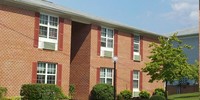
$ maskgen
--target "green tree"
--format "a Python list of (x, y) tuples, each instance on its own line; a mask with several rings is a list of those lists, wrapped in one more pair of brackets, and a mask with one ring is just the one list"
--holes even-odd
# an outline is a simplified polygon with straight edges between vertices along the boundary
[[(196, 72), (194, 73), (194, 77), (195, 83), (198, 83), (199, 77), (199, 65), (198, 60), (197, 62), (196, 60), (194, 65), (192, 65), (194, 69)], [(197, 73), (197, 74), (196, 75), (196, 73)]]
[[(144, 70), (142, 71), (147, 73), (148, 76), (149, 74), (151, 78), (150, 78), (149, 82), (158, 81), (162, 80), (162, 81), (167, 83), (169, 82), (171, 83), (175, 81), (175, 80), (179, 80), (183, 78), (184, 77), (190, 79), (194, 79), (197, 74), (195, 68), (197, 68), (192, 66), (194, 65), (188, 64), (186, 55), (183, 52), (183, 48), (187, 48), (189, 49), (192, 47), (185, 44), (182, 44), (182, 41), (177, 38), (177, 33), (174, 34), (174, 35), (168, 38), (162, 37), (160, 37), (158, 38), (160, 43), (159, 44), (155, 43), (151, 43), (148, 47), (152, 48), (151, 53), (150, 57), (149, 55), (150, 62), (146, 63), (146, 67), (141, 70)], [(167, 96), (167, 84), (165, 88), (166, 98)]]

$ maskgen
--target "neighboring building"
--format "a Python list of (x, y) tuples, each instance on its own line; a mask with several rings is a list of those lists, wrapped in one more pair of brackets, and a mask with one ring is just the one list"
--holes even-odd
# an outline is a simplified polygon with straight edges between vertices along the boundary
[[(199, 44), (199, 36), (198, 27), (194, 27), (192, 28), (186, 29), (179, 31), (178, 32), (177, 36), (182, 42), (182, 44), (187, 44), (193, 47), (190, 49), (188, 49), (184, 48), (183, 50), (188, 59), (187, 60), (189, 64), (195, 64), (199, 59), (199, 46), (198, 48)], [(172, 84), (168, 86), (169, 90), (169, 94), (184, 93), (197, 92), (198, 90), (198, 84), (197, 82), (193, 80), (184, 79), (182, 80), (182, 84), (184, 84), (181, 88), (178, 86), (179, 82), (177, 81), (176, 81)]]
[(152, 42), (158, 42), (157, 38), (159, 35), (132, 27), (91, 16), (65, 8), (44, 0), (1, 0), (0, 5), (0, 24), (1, 34), (0, 53), (1, 57), (0, 62), (1, 65), (0, 70), (0, 85), (8, 88), (8, 96), (12, 96), (19, 95), (20, 89), (22, 84), (35, 83), (39, 83), (56, 84), (60, 86), (66, 95), (68, 92), (69, 84), (75, 84), (75, 98), (79, 100), (84, 100), (88, 99), (93, 86), (99, 83), (113, 84), (113, 67), (112, 56), (118, 56), (117, 67), (117, 93), (126, 89), (133, 91), (133, 96), (138, 96), (139, 91), (146, 90), (152, 93), (155, 88), (164, 86), (162, 82), (149, 83), (149, 76), (141, 72), (141, 68), (145, 67), (145, 63), (150, 61), (147, 56), (151, 55), (149, 45)]

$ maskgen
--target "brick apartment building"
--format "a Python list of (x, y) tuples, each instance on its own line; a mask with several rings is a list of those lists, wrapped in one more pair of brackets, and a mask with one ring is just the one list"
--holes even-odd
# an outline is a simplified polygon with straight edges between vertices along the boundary
[(8, 88), (8, 96), (14, 96), (19, 95), (21, 86), (22, 84), (35, 83), (56, 84), (60, 86), (66, 95), (68, 92), (69, 84), (74, 84), (76, 89), (75, 98), (79, 100), (86, 100), (89, 98), (90, 92), (93, 86), (99, 83), (113, 84), (113, 65), (112, 56), (118, 56), (117, 67), (117, 93), (126, 89), (133, 91), (133, 95), (137, 96), (140, 90), (146, 90), (152, 93), (155, 88), (164, 86), (163, 82), (148, 83), (149, 78), (150, 77), (140, 71), (145, 66), (145, 62), (151, 61), (146, 57), (150, 55), (150, 48), (148, 47), (151, 42), (158, 42), (157, 38), (159, 35), (132, 27), (91, 16), (65, 8), (50, 2), (43, 0), (0, 0), (0, 30), (1, 28), (0, 53), (1, 57), (0, 62), (1, 65), (0, 70), (0, 85)]

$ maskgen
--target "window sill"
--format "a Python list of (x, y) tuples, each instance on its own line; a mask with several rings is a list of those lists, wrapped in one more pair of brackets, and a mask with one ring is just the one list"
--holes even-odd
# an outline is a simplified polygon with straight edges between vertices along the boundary
[(135, 62), (141, 62), (141, 59), (140, 61), (138, 60), (132, 60)]
[(52, 50), (40, 48), (38, 48), (39, 51), (43, 51), (50, 52), (57, 52), (59, 50)]
[(110, 57), (100, 56), (100, 58), (112, 59), (114, 57)]

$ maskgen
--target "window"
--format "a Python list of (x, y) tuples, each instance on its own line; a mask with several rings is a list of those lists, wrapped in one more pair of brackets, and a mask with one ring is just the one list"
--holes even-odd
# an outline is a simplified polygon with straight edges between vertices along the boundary
[(41, 14), (40, 15), (40, 29), (39, 36), (42, 37), (49, 39), (57, 39), (58, 29), (58, 17), (54, 17), (49, 15)]
[(134, 40), (133, 47), (133, 52), (134, 56), (133, 54), (133, 60), (136, 61), (140, 61), (141, 60), (140, 49), (140, 35), (134, 35), (134, 36), (133, 40), (134, 38), (133, 42)]
[(105, 28), (101, 28), (101, 56), (102, 56), (112, 57), (113, 56), (113, 52), (114, 40), (114, 30), (113, 29)]
[(48, 49), (57, 50), (58, 36), (59, 20), (59, 18), (55, 16), (47, 14), (45, 14), (41, 13), (40, 16), (39, 31), (39, 46), (37, 47), (42, 48), (43, 48), (43, 49), (48, 47)]
[(134, 54), (139, 55), (140, 51), (140, 36), (138, 35), (134, 35)]
[(52, 84), (56, 84), (56, 76), (57, 72), (56, 74), (57, 70), (57, 64), (53, 63), (49, 63), (39, 62), (37, 68), (37, 83)]
[(140, 81), (139, 83), (140, 79), (140, 74), (139, 76), (140, 72), (138, 71), (133, 71), (133, 89), (137, 91), (139, 91), (139, 87)]
[(133, 97), (139, 97), (139, 93), (142, 87), (141, 86), (141, 81), (142, 77), (141, 76), (141, 72), (138, 70), (133, 70), (132, 75), (132, 84), (133, 88), (132, 86), (132, 91), (133, 95), (132, 93)]
[(100, 83), (111, 84), (112, 86), (113, 82), (113, 69), (109, 68), (101, 68), (100, 71)]

